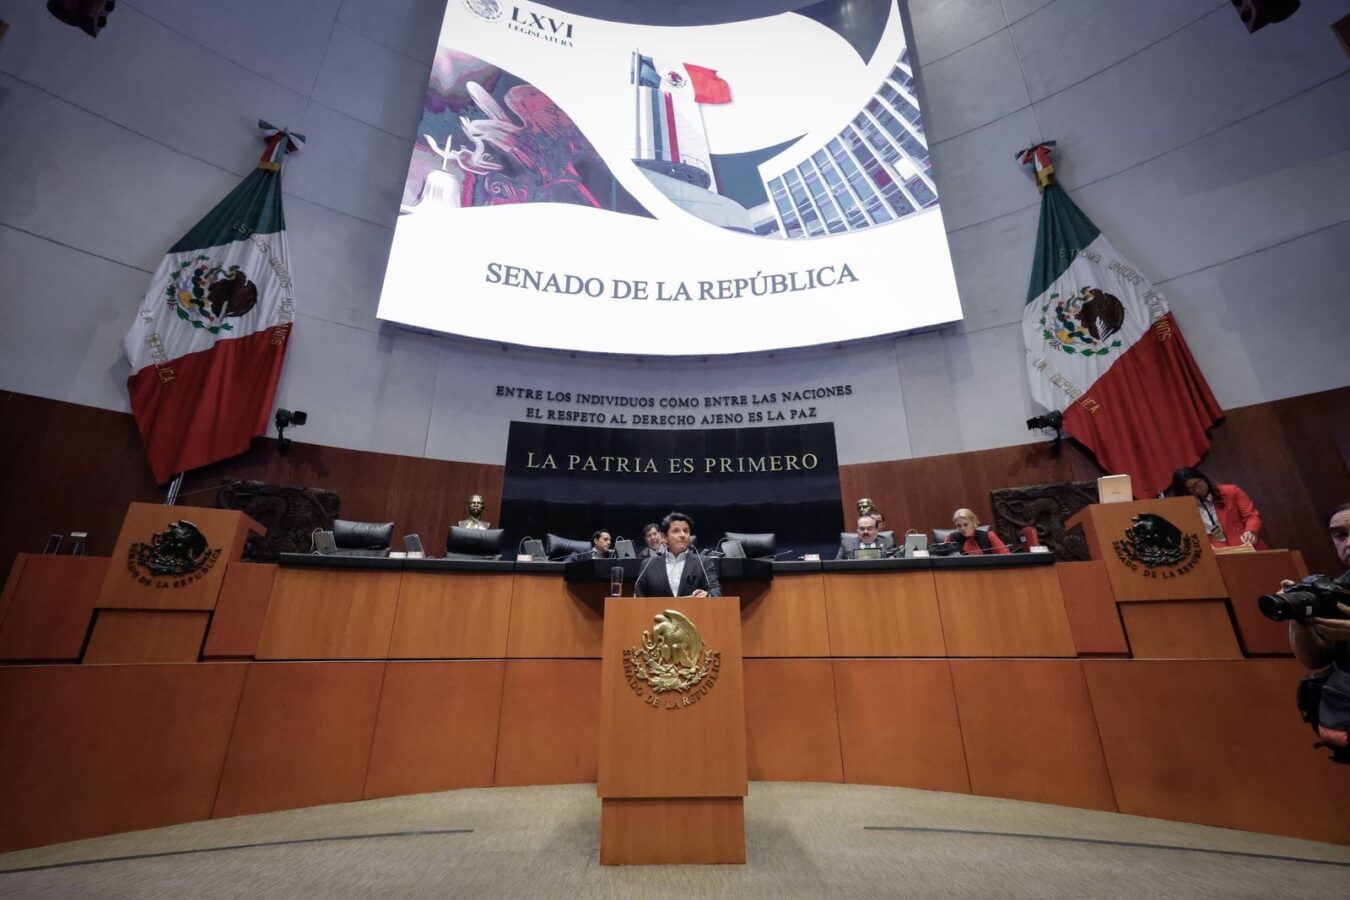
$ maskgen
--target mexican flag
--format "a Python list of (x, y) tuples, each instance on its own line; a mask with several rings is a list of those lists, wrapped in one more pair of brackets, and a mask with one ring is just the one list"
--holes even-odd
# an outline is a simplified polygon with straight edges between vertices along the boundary
[(1098, 463), (1109, 472), (1130, 474), (1136, 498), (1154, 497), (1169, 485), (1175, 468), (1195, 465), (1210, 447), (1207, 431), (1223, 416), (1164, 299), (1142, 273), (1120, 254), (1055, 181), (1045, 144), (1024, 152), (1023, 162), (1035, 162), (1042, 193), (1040, 222), (1023, 327), (1032, 398), (1044, 408), (1063, 412), (1065, 430), (1094, 453)]
[(661, 60), (637, 54), (637, 81), (643, 86), (659, 88), (664, 85), (678, 92), (687, 87), (692, 95), (693, 102), (700, 104), (726, 104), (732, 101), (730, 84), (718, 75), (716, 70), (692, 64)]
[(265, 433), (294, 317), (294, 305), (282, 207), (281, 159), (302, 147), (304, 138), (259, 122), (266, 148), (257, 168), (168, 251), (155, 273), (134, 322), (122, 342), (132, 373), (128, 379), (130, 402), (156, 482), (163, 484), (179, 473), (246, 451), (253, 437)]

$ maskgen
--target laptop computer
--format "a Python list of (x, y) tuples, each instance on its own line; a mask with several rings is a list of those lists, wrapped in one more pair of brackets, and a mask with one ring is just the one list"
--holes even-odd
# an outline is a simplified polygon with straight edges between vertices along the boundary
[(403, 539), (408, 558), (412, 558), (416, 559), (425, 558), (424, 548), (420, 540), (420, 536), (416, 534), (405, 535)]
[(615, 544), (615, 550), (617, 558), (635, 558), (634, 544), (632, 540), (628, 539), (620, 539)]
[(721, 546), (723, 556), (727, 558), (745, 558), (744, 549), (742, 543), (736, 540), (725, 540)]
[(534, 560), (546, 560), (543, 541), (535, 539), (528, 539), (523, 542), (521, 553), (529, 556)]
[(909, 558), (913, 556), (916, 551), (926, 551), (928, 547), (928, 539), (926, 534), (913, 533), (905, 535), (905, 542), (903, 548), (903, 553), (904, 557)]

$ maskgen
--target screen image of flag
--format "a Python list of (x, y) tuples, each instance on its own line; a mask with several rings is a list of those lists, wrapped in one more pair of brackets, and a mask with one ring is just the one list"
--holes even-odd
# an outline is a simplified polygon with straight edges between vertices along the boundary
[(131, 368), (128, 384), (130, 403), (155, 480), (162, 484), (182, 472), (246, 451), (253, 437), (265, 433), (295, 314), (282, 204), (280, 159), (302, 146), (302, 136), (279, 132), (263, 123), (267, 148), (257, 168), (170, 249), (156, 270), (132, 326), (123, 339), (123, 350)]
[(710, 190), (717, 191), (705, 126), (699, 105), (731, 103), (730, 85), (711, 69), (693, 64), (666, 61), (635, 53), (633, 78), (637, 95), (635, 159), (661, 161), (690, 166), (708, 175)]
[(1047, 173), (1044, 186), (1037, 244), (1023, 323), (1031, 397), (1044, 408), (1063, 411), (1065, 430), (1089, 449), (1108, 472), (1130, 474), (1136, 498), (1153, 497), (1169, 485), (1174, 469), (1196, 464), (1211, 445), (1207, 431), (1223, 416), (1165, 301), (1150, 282), (1123, 256)]

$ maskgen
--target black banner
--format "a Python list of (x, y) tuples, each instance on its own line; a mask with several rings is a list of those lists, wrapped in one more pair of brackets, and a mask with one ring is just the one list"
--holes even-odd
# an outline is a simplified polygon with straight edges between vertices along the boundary
[(813, 552), (834, 554), (843, 525), (834, 424), (822, 423), (751, 428), (666, 431), (552, 425), (513, 421), (510, 426), (500, 522), (506, 530), (504, 553), (508, 558), (526, 535), (542, 539), (546, 532), (583, 541), (599, 528), (632, 540), (640, 551), (643, 525), (677, 509), (694, 519), (699, 549), (711, 550), (725, 532), (775, 532), (781, 559)]

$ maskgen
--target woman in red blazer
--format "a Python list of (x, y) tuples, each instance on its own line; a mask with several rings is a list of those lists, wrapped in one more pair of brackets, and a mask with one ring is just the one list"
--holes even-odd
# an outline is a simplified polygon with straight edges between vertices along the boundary
[(1012, 552), (992, 530), (983, 532), (978, 530), (979, 521), (975, 513), (967, 508), (958, 509), (953, 515), (953, 525), (957, 530), (950, 540), (959, 543), (962, 555), (981, 555), (986, 553), (1007, 554)]
[(1212, 546), (1218, 548), (1248, 544), (1257, 549), (1267, 549), (1260, 536), (1262, 521), (1258, 511), (1247, 494), (1238, 486), (1231, 484), (1216, 484), (1196, 468), (1180, 468), (1174, 474), (1171, 491), (1176, 496), (1191, 496), (1195, 498), (1201, 520), (1209, 534)]

